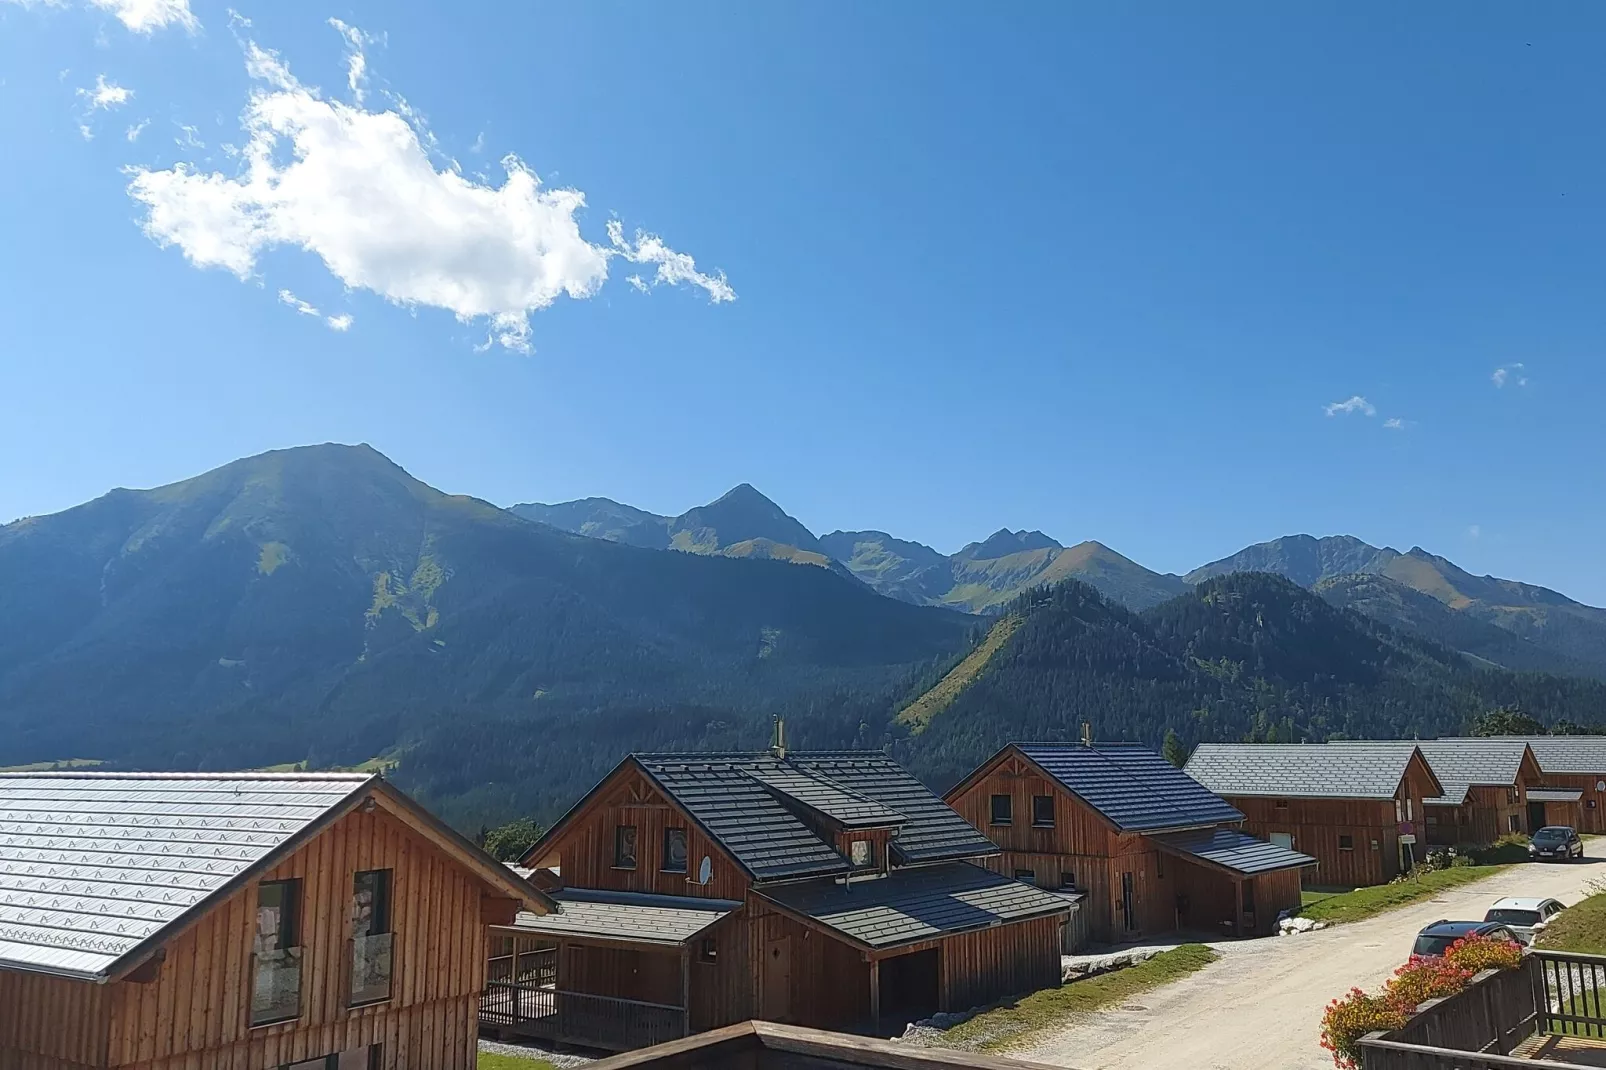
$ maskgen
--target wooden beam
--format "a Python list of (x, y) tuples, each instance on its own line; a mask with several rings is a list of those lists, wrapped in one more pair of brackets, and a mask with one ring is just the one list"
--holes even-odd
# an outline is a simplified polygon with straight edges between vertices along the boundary
[(873, 1031), (879, 1034), (881, 1027), (881, 998), (879, 973), (880, 959), (872, 959), (869, 965), (870, 1007)]
[(145, 984), (156, 980), (159, 976), (161, 968), (166, 956), (166, 950), (163, 946), (142, 963), (124, 975), (123, 980), (136, 984)]
[(1243, 902), (1243, 888), (1241, 879), (1235, 879), (1234, 884), (1235, 912), (1234, 917), (1233, 932), (1235, 936), (1242, 936)]
[(689, 945), (682, 947), (680, 956), (681, 962), (682, 1035), (686, 1037), (691, 1035), (689, 998), (690, 986), (690, 977), (691, 949)]

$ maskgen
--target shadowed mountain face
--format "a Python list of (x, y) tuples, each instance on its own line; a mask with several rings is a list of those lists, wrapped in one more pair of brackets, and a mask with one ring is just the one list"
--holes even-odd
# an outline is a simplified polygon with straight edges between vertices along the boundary
[[(1416, 547), (1403, 554), (1389, 548), (1377, 548), (1348, 536), (1320, 538), (1299, 534), (1259, 544), (1189, 573), (1186, 579), (1194, 583), (1238, 571), (1270, 572), (1319, 590), (1339, 604), (1348, 605), (1392, 625), (1510, 667), (1584, 672), (1606, 678), (1606, 610), (1586, 606), (1547, 588), (1489, 576), (1475, 577), (1446, 559)], [(1342, 577), (1380, 577), (1439, 604), (1445, 614), (1380, 584), (1334, 583)], [(1486, 625), (1506, 634), (1513, 641), (1496, 641), (1474, 624)], [(1459, 623), (1445, 613), (1466, 618)]]
[[(300, 760), (352, 763), (397, 749), (406, 756), (403, 775), (458, 816), (563, 803), (627, 749), (712, 740), (762, 745), (771, 713), (792, 713), (797, 737), (832, 746), (857, 742), (861, 724), (877, 724), (911, 678), (962, 650), (974, 623), (963, 615), (896, 603), (825, 569), (640, 549), (568, 534), (475, 500), (430, 489), (370, 448), (329, 445), (273, 452), (155, 490), (119, 490), (77, 508), (0, 527), (0, 765), (83, 757), (154, 768), (237, 768)], [(475, 803), (491, 783), (501, 795)]]
[(1183, 595), (1141, 613), (1132, 613), (1073, 580), (1023, 597), (1007, 608), (999, 643), (977, 647), (986, 664), (969, 664), (905, 706), (906, 711), (938, 710), (928, 720), (918, 717), (900, 754), (921, 777), (943, 788), (1010, 739), (1075, 739), (1083, 722), (1090, 723), (1096, 739), (1143, 740), (1158, 749), (1168, 729), (1189, 746), (1202, 740), (1316, 741), (1335, 736), (1404, 738), (1465, 732), (1479, 715), (1502, 706), (1518, 708), (1548, 724), (1560, 720), (1597, 721), (1606, 699), (1606, 682), (1497, 670), (1338, 607), (1276, 575), (1243, 572), (1208, 580)]

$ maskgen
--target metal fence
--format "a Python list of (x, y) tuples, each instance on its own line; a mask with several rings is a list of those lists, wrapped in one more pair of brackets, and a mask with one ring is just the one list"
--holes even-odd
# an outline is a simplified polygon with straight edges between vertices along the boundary
[(523, 1035), (614, 1050), (631, 1050), (686, 1036), (686, 1012), (682, 1007), (558, 990), (554, 988), (512, 982), (490, 981), (481, 1000), (481, 1023)]

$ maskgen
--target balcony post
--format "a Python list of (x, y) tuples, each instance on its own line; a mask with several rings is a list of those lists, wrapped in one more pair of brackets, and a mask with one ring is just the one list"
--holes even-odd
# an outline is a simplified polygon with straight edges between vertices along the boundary
[(682, 1025), (682, 1037), (687, 1037), (691, 1035), (689, 998), (691, 950), (689, 944), (683, 944), (680, 952), (681, 978)]

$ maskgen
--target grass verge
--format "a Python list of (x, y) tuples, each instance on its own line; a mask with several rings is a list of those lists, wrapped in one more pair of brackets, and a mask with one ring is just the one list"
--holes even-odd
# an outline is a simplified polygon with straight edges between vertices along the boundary
[(1072, 1016), (1094, 1011), (1200, 970), (1218, 957), (1217, 953), (1203, 944), (1185, 944), (1160, 954), (1136, 966), (1045, 989), (980, 1014), (946, 1031), (940, 1043), (944, 1046), (990, 1051), (1016, 1047), (1034, 1034), (1059, 1025)]
[(1606, 955), (1606, 894), (1594, 894), (1563, 910), (1541, 933), (1535, 944), (1538, 948), (1587, 954)]
[(532, 1057), (530, 1058), (484, 1051), (479, 1051), (477, 1061), (477, 1070), (555, 1070), (552, 1064), (545, 1060)]
[(1418, 878), (1399, 883), (1359, 888), (1352, 891), (1328, 895), (1302, 906), (1301, 915), (1311, 919), (1335, 924), (1358, 921), (1434, 896), (1440, 892), (1485, 878), (1506, 869), (1506, 864), (1453, 868), (1424, 873)]
[(1005, 616), (993, 625), (981, 643), (929, 690), (918, 697), (896, 715), (896, 721), (909, 725), (917, 732), (927, 727), (933, 718), (950, 704), (983, 670), (992, 656), (997, 653), (1025, 620), (1020, 616)]

